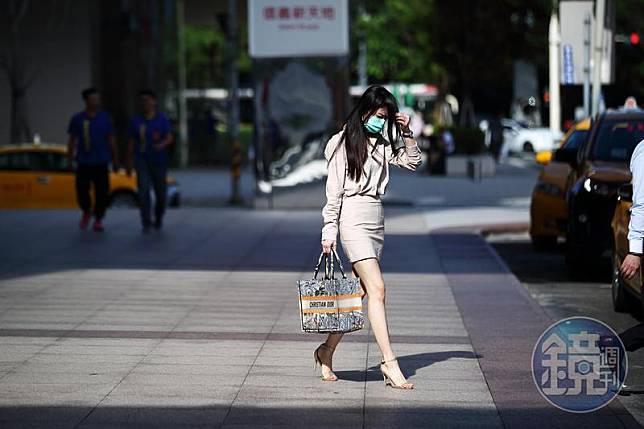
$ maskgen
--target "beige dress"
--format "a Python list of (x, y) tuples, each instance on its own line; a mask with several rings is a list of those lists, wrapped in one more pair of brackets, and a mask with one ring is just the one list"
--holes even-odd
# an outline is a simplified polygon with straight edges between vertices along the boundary
[(357, 182), (349, 178), (344, 141), (336, 152), (343, 130), (329, 138), (325, 150), (325, 157), (328, 162), (328, 174), (326, 184), (327, 203), (322, 210), (323, 219), (322, 240), (336, 240), (338, 228), (343, 249), (351, 263), (368, 258), (377, 258), (380, 262), (384, 241), (384, 215), (380, 197), (385, 194), (389, 178), (389, 163), (413, 171), (421, 164), (421, 152), (415, 140), (408, 139), (395, 155), (389, 142), (382, 136), (369, 138), (369, 155), (365, 163), (362, 177)]

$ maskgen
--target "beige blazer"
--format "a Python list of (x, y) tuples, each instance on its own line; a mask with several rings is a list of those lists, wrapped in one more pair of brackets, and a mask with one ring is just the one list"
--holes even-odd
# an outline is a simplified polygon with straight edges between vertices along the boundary
[(389, 141), (383, 136), (369, 138), (369, 155), (365, 163), (362, 176), (357, 182), (349, 178), (344, 141), (338, 150), (334, 153), (344, 131), (342, 130), (330, 138), (326, 145), (324, 153), (328, 163), (328, 173), (326, 183), (326, 195), (327, 201), (322, 210), (323, 221), (322, 240), (336, 240), (338, 228), (339, 216), (343, 198), (358, 194), (379, 197), (385, 194), (389, 179), (389, 163), (413, 171), (421, 164), (421, 151), (415, 139), (405, 139), (404, 147), (395, 154)]

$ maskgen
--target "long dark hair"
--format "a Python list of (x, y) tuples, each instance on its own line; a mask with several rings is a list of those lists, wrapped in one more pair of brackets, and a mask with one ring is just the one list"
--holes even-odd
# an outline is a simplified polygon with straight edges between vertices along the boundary
[(369, 87), (363, 94), (356, 105), (348, 116), (343, 126), (344, 130), (343, 134), (338, 144), (337, 151), (343, 141), (345, 143), (348, 169), (348, 174), (356, 182), (362, 176), (364, 164), (368, 156), (368, 134), (364, 126), (363, 118), (367, 119), (377, 111), (380, 107), (385, 107), (387, 111), (387, 135), (394, 151), (394, 136), (393, 129), (396, 128), (396, 136), (400, 136), (401, 132), (399, 124), (395, 120), (396, 113), (399, 111), (397, 102), (395, 98), (388, 90), (381, 86), (374, 85)]

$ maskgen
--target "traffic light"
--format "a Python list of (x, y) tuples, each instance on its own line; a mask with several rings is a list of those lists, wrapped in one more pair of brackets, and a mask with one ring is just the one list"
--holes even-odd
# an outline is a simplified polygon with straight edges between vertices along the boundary
[(614, 39), (615, 43), (623, 44), (632, 46), (636, 46), (640, 44), (640, 37), (638, 32), (634, 31), (629, 34), (616, 34)]

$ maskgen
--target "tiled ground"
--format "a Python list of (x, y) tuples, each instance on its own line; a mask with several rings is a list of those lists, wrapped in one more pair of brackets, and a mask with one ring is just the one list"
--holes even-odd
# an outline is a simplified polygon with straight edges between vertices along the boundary
[[(412, 393), (385, 388), (377, 365), (381, 357), (367, 325), (363, 331), (348, 335), (335, 356), (334, 366), (341, 381), (323, 384), (314, 374), (312, 351), (324, 337), (299, 332), (295, 280), (310, 276), (317, 251), (318, 214), (310, 212), (253, 212), (229, 209), (192, 209), (168, 219), (166, 232), (142, 237), (130, 212), (111, 212), (106, 235), (76, 232), (68, 211), (0, 213), (2, 232), (14, 250), (4, 258), (0, 287), (0, 418), (5, 426), (39, 423), (44, 427), (165, 426), (245, 427), (278, 426), (395, 427), (458, 425), (500, 426), (499, 419), (445, 277), (441, 272), (420, 216), (392, 216), (386, 225), (393, 244), (387, 247), (384, 269), (389, 290), (387, 300), (391, 334), (403, 370), (417, 385)], [(38, 229), (31, 229), (36, 216)]]
[[(504, 281), (484, 248), (472, 248), (466, 239), (446, 247), (429, 230), (422, 212), (388, 208), (383, 270), (388, 288), (387, 308), (392, 340), (403, 370), (417, 386), (412, 392), (385, 388), (377, 365), (381, 356), (367, 324), (364, 330), (346, 336), (333, 361), (339, 382), (321, 382), (314, 372), (312, 352), (323, 337), (300, 332), (295, 281), (310, 276), (318, 251), (319, 211), (283, 211), (265, 212), (229, 209), (184, 209), (170, 214), (164, 232), (145, 236), (140, 233), (134, 212), (111, 211), (105, 235), (76, 231), (74, 213), (66, 211), (0, 212), (0, 232), (7, 250), (0, 263), (0, 427), (137, 427), (320, 427), (349, 428), (474, 427), (531, 426), (517, 420), (502, 421), (502, 416), (517, 417), (494, 403), (501, 390), (490, 389), (478, 350), (485, 343), (464, 311), (472, 311), (461, 298), (462, 285), (453, 279), (460, 269), (475, 274), (472, 283), (489, 278)], [(534, 400), (534, 386), (519, 382), (512, 394)], [(606, 427), (623, 427), (612, 411), (602, 415)], [(525, 405), (504, 401), (517, 411)], [(458, 265), (464, 254), (468, 261)]]

